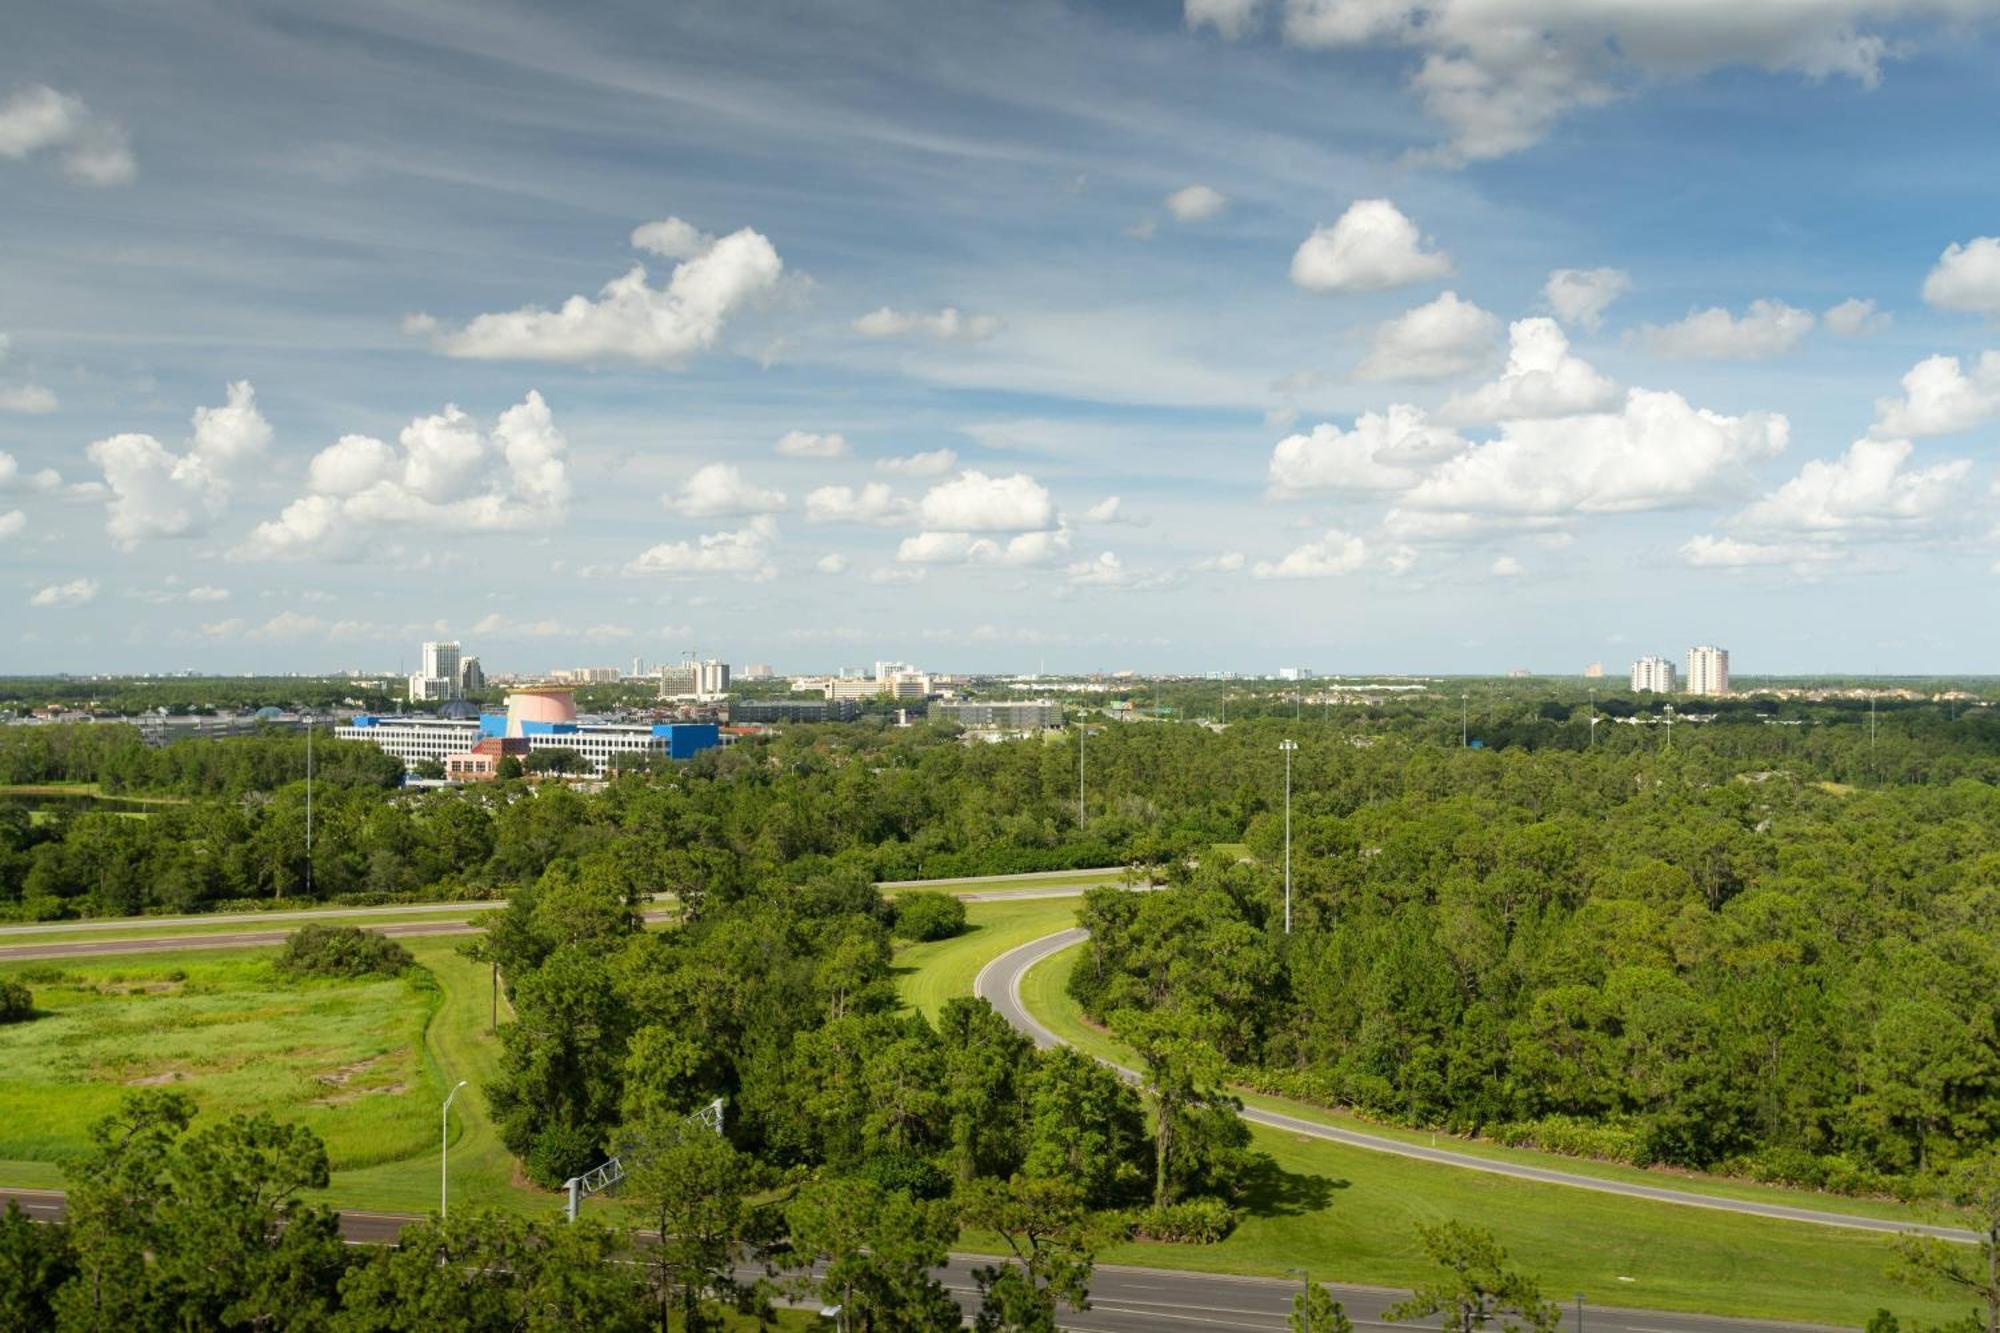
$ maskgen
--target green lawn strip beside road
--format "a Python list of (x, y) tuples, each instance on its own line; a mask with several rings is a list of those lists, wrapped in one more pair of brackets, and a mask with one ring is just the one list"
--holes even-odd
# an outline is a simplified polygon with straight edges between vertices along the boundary
[(0, 949), (131, 939), (195, 938), (213, 934), (288, 932), (311, 924), (379, 927), (473, 920), (486, 911), (505, 907), (502, 902), (476, 902), (457, 905), (439, 905), (433, 909), (388, 913), (376, 908), (328, 909), (307, 919), (280, 917), (266, 921), (251, 919), (175, 924), (154, 924), (143, 918), (108, 920), (85, 929), (48, 931), (0, 926)]
[[(1417, 1145), (1441, 1147), (1490, 1160), (1561, 1171), (1611, 1181), (1686, 1191), (1718, 1197), (1900, 1221), (1927, 1222), (1936, 1220), (1917, 1210), (1890, 1200), (1868, 1199), (1764, 1185), (1753, 1182), (1696, 1174), (1653, 1170), (1420, 1131), (1380, 1123), (1291, 1099), (1237, 1090), (1246, 1105), (1328, 1125)], [(1079, 951), (1073, 947), (1035, 966), (1023, 979), (1022, 998), (1027, 1008), (1048, 1028), (1094, 1056), (1133, 1067), (1132, 1053), (1086, 1019), (1065, 988)]]
[(0, 784), (0, 798), (17, 797), (49, 797), (107, 799), (148, 804), (187, 804), (191, 798), (184, 796), (138, 793), (105, 793), (100, 784), (94, 782), (54, 783)]
[(905, 1002), (934, 1020), (947, 998), (972, 995), (975, 974), (993, 958), (1015, 947), (1075, 924), (1077, 899), (968, 903), (966, 931), (950, 939), (904, 945), (894, 958), (899, 990)]
[[(1957, 1316), (1957, 1307), (1923, 1299), (1884, 1276), (1892, 1248), (1887, 1237), (1671, 1205), (1451, 1168), (1255, 1127), (1255, 1145), (1272, 1156), (1278, 1171), (1253, 1189), (1243, 1223), (1229, 1239), (1213, 1247), (1125, 1244), (1103, 1252), (1104, 1262), (1272, 1276), (1302, 1267), (1323, 1280), (1406, 1286), (1427, 1275), (1414, 1243), (1415, 1223), (1457, 1218), (1492, 1228), (1523, 1268), (1541, 1278), (1545, 1291), (1566, 1298), (1581, 1291), (1591, 1303), (1860, 1325), (1880, 1306), (1930, 1321)], [(1071, 949), (1035, 967), (1023, 979), (1022, 1000), (1041, 1022), (1093, 1055), (1134, 1062), (1114, 1041), (1087, 1026), (1062, 989), (1077, 952)], [(1537, 1164), (1569, 1166), (1569, 1159), (1536, 1155)]]

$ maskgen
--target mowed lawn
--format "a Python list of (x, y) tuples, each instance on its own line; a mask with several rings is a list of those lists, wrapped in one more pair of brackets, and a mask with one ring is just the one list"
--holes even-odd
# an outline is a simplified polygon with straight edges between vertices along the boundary
[(899, 989), (905, 1003), (934, 1019), (947, 998), (972, 995), (976, 973), (994, 957), (1027, 942), (1074, 925), (1080, 898), (967, 903), (967, 928), (958, 936), (945, 940), (903, 945), (893, 960)]
[(0, 1029), (0, 1160), (52, 1163), (88, 1147), (87, 1126), (116, 1109), (125, 1094), (144, 1087), (182, 1090), (194, 1097), (204, 1119), (261, 1111), (311, 1128), (324, 1139), (334, 1166), (353, 1168), (406, 1157), (433, 1141), (436, 1076), (423, 1057), (423, 1035), (439, 997), (430, 973), (414, 969), (402, 979), (295, 982), (275, 972), (270, 954), (210, 951), (13, 964), (0, 970), (30, 984), (39, 1016)]
[[(1488, 1227), (1550, 1294), (1567, 1299), (1579, 1292), (1596, 1304), (1704, 1312), (1860, 1326), (1880, 1307), (1935, 1323), (1965, 1313), (1958, 1305), (1930, 1300), (1885, 1276), (1893, 1248), (1889, 1238), (1835, 1228), (1787, 1223), (1523, 1181), (1417, 1161), (1256, 1127), (1254, 1145), (1271, 1156), (1275, 1168), (1256, 1181), (1242, 1225), (1215, 1247), (1122, 1244), (1099, 1255), (1104, 1262), (1276, 1276), (1301, 1266), (1322, 1280), (1408, 1287), (1426, 1275), (1413, 1235), (1416, 1223), (1455, 1218)], [(1022, 1001), (1044, 1024), (1091, 1053), (1134, 1063), (1113, 1041), (1088, 1027), (1064, 988), (1079, 952), (1070, 949), (1033, 968), (1022, 981)]]

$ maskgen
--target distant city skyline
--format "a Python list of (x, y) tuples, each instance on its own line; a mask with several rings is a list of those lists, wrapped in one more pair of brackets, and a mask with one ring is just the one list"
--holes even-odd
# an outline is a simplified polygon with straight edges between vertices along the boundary
[[(1950, 4), (1817, 0), (1789, 6), (1381, 6), (1380, 24), (1312, 22), (1315, 6), (1223, 0), (948, 6), (865, 0), (818, 18), (762, 7), (375, 6), (168, 10), (23, 0), (0, 67), (0, 672), (321, 670), (336, 662), (413, 672), (416, 642), (476, 643), (487, 672), (698, 653), (812, 669), (887, 656), (961, 669), (1188, 671), (1310, 661), (1320, 672), (1567, 673), (1685, 644), (1732, 643), (1750, 674), (2000, 671), (2000, 621), (1979, 614), (2000, 579), (2000, 195), (1984, 125), (2000, 119), (2000, 15)], [(1508, 23), (1532, 10), (1536, 58), (1523, 64)]]

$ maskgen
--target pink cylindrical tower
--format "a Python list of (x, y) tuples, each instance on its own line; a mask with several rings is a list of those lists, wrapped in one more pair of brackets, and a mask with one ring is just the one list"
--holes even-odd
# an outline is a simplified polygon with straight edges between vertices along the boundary
[(508, 696), (506, 732), (507, 737), (519, 737), (556, 730), (574, 730), (577, 717), (573, 690), (559, 687), (530, 687), (513, 690)]

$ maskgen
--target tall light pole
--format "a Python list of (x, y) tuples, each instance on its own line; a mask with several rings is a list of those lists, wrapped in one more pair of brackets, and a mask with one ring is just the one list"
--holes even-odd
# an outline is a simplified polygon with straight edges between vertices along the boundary
[(1087, 734), (1087, 724), (1080, 719), (1078, 728), (1079, 740), (1079, 832), (1083, 830), (1086, 822), (1085, 803), (1085, 741)]
[(1289, 936), (1292, 926), (1291, 812), (1292, 754), (1298, 747), (1294, 741), (1288, 738), (1279, 743), (1285, 758), (1285, 812), (1284, 825), (1285, 839), (1284, 862), (1284, 933)]
[(1590, 711), (1588, 733), (1588, 743), (1590, 747), (1594, 748), (1595, 729), (1597, 724), (1597, 719), (1595, 713), (1595, 691), (1593, 687), (1590, 691)]
[(1469, 748), (1469, 712), (1468, 695), (1462, 692), (1461, 696), (1462, 714), (1462, 731), (1461, 742), (1462, 748)]
[(313, 895), (313, 864), (312, 855), (313, 833), (313, 718), (309, 713), (306, 720), (307, 752), (306, 775), (306, 813), (305, 834), (306, 856), (306, 892), (309, 900)]
[(446, 1216), (448, 1201), (448, 1121), (449, 1109), (458, 1091), (467, 1086), (466, 1080), (460, 1080), (448, 1095), (441, 1106), (441, 1161), (440, 1220)]

